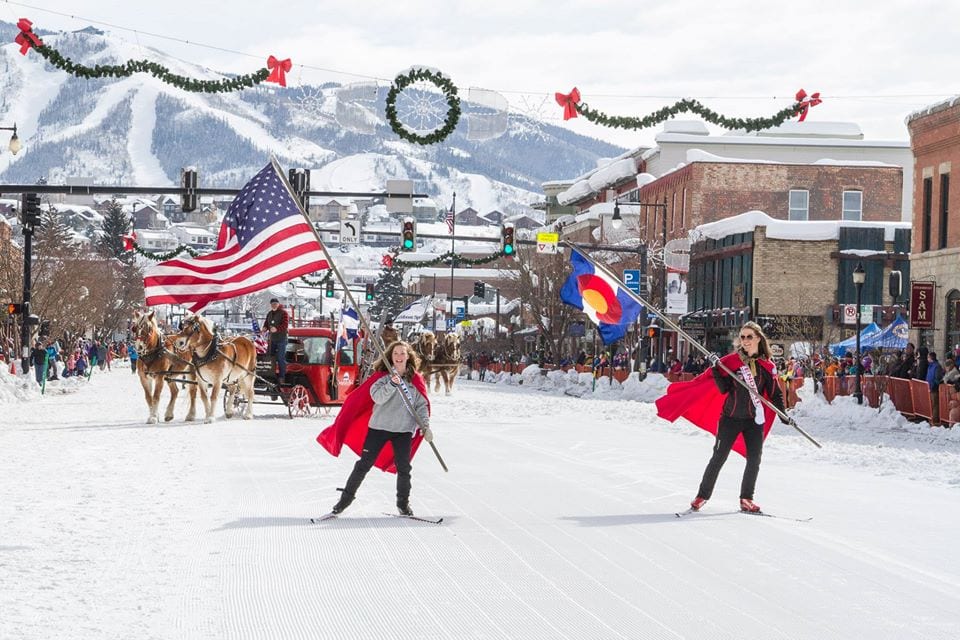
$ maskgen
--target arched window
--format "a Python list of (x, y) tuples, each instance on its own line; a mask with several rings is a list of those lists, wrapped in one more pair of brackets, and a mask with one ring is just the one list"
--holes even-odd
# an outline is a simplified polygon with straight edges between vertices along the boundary
[(960, 343), (960, 291), (953, 289), (946, 295), (946, 313), (945, 336), (945, 342), (944, 355), (952, 354), (956, 355), (958, 346)]

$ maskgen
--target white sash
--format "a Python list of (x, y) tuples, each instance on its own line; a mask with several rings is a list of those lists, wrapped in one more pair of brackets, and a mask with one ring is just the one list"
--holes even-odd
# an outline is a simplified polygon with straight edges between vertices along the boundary
[(757, 387), (755, 379), (748, 365), (742, 364), (740, 371), (743, 379), (754, 393), (751, 394), (751, 399), (755, 408), (755, 423), (762, 426), (765, 422), (765, 417), (763, 409), (763, 405), (760, 399), (760, 394)]

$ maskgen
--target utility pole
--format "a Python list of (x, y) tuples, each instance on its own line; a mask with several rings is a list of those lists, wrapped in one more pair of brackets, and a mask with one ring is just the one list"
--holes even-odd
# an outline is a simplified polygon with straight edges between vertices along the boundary
[[(668, 293), (667, 272), (666, 256), (667, 230), (667, 197), (664, 196), (662, 211), (662, 276), (663, 280), (662, 284), (663, 306), (664, 312), (667, 313), (667, 297)], [(659, 357), (663, 365), (668, 366), (665, 355), (665, 337), (664, 332), (661, 328), (659, 339)]]
[(21, 219), (23, 224), (24, 246), (23, 285), (23, 300), (21, 330), (21, 365), (23, 373), (29, 372), (31, 344), (30, 346), (31, 309), (30, 305), (31, 297), (31, 280), (32, 242), (36, 225), (40, 223), (39, 195), (35, 193), (24, 193), (21, 202)]
[(456, 264), (455, 251), (455, 245), (456, 207), (456, 194), (454, 191), (452, 198), (452, 202), (451, 209), (453, 213), (453, 231), (451, 235), (451, 260), (450, 283), (450, 293), (449, 291), (450, 308), (449, 317), (447, 321), (449, 325), (450, 319), (454, 317), (453, 297), (454, 295), (454, 272)]

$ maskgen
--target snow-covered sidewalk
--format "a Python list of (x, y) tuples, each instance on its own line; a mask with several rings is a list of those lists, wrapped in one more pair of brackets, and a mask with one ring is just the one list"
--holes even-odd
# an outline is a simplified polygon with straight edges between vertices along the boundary
[(673, 514), (690, 500), (711, 450), (711, 437), (687, 424), (665, 424), (647, 402), (622, 401), (631, 388), (578, 399), (567, 384), (538, 390), (536, 377), (523, 385), (459, 382), (454, 395), (433, 397), (436, 443), (451, 469), (447, 475), (425, 447), (414, 461), (413, 505), (417, 512), (446, 518), (439, 526), (391, 518), (394, 476), (372, 472), (346, 517), (314, 526), (307, 519), (330, 508), (355, 459), (349, 452), (334, 460), (313, 441), (330, 418), (290, 420), (281, 406), (255, 405), (256, 420), (184, 425), (182, 405), (173, 424), (149, 425), (138, 381), (121, 368), (68, 391), (24, 400), (12, 393), (0, 398), (0, 638), (652, 638), (960, 638), (960, 551), (950, 535), (960, 524), (956, 508), (960, 478), (959, 434), (902, 423), (892, 416), (841, 403), (832, 407), (810, 397), (796, 417), (825, 447), (820, 449), (778, 424), (766, 446), (757, 500), (775, 514), (815, 517), (808, 524), (735, 514), (742, 459), (732, 455), (706, 512), (678, 520)]

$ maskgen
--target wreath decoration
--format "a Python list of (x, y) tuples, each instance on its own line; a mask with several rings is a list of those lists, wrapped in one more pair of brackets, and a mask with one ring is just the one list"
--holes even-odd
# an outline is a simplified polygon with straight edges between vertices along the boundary
[[(392, 83), (386, 99), (386, 118), (392, 129), (398, 136), (407, 141), (422, 145), (427, 145), (440, 142), (445, 139), (453, 132), (461, 116), (460, 100), (457, 94), (457, 89), (451, 80), (441, 73), (421, 68), (414, 68), (407, 72), (397, 75)], [(412, 84), (419, 81), (426, 81), (435, 85), (445, 96), (448, 110), (442, 127), (428, 134), (423, 135), (410, 131), (399, 120), (397, 115), (396, 102), (399, 94)]]

